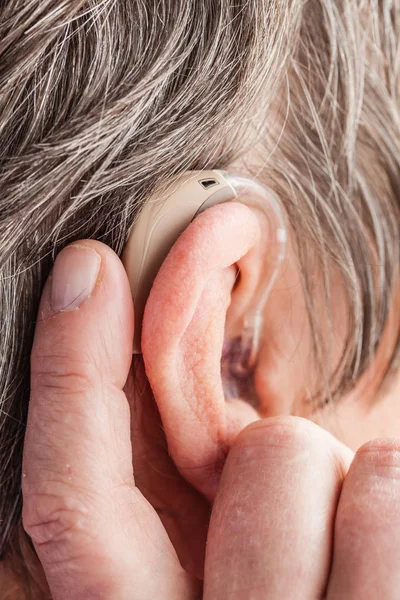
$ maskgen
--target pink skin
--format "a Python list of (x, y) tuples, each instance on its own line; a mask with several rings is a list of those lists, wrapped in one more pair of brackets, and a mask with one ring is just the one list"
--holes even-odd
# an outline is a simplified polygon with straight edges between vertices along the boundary
[[(144, 315), (143, 346), (145, 367), (163, 423), (161, 430), (151, 392), (141, 377), (133, 378), (130, 372), (133, 332), (133, 307), (128, 281), (120, 260), (109, 248), (93, 240), (82, 241), (59, 254), (72, 253), (76, 268), (92, 248), (102, 259), (94, 289), (73, 309), (54, 313), (50, 301), (51, 286), (71, 276), (72, 266), (59, 273), (59, 260), (43, 292), (32, 355), (31, 397), (23, 463), (23, 523), (36, 548), (54, 600), (101, 598), (105, 600), (190, 600), (201, 597), (201, 584), (180, 565), (204, 578), (204, 600), (309, 598), (348, 599), (396, 598), (400, 596), (398, 534), (400, 523), (398, 496), (400, 446), (397, 440), (381, 440), (362, 447), (356, 454), (325, 430), (307, 419), (283, 415), (293, 411), (286, 397), (280, 407), (276, 372), (264, 377), (261, 416), (242, 401), (224, 401), (219, 368), (227, 308), (230, 320), (241, 315), (256, 278), (250, 265), (257, 264), (261, 224), (259, 215), (235, 203), (208, 209), (187, 229), (171, 251), (156, 280)], [(279, 309), (284, 288), (279, 286), (266, 327), (282, 341), (290, 338), (283, 329)], [(183, 477), (179, 477), (162, 444), (157, 444), (164, 429), (171, 456)], [(241, 282), (233, 289), (237, 264), (242, 270)], [(213, 506), (209, 527), (204, 495)], [(207, 529), (208, 540), (204, 573), (202, 563)], [(287, 367), (286, 377), (296, 372)]]
[[(258, 418), (257, 413), (248, 405), (238, 399), (225, 402), (220, 375), (220, 361), (224, 337), (225, 316), (231, 299), (231, 292), (236, 276), (235, 266), (260, 241), (260, 223), (254, 212), (242, 204), (218, 205), (198, 217), (179, 238), (165, 261), (152, 289), (144, 314), (142, 343), (146, 372), (154, 392), (169, 442), (169, 450), (181, 473), (211, 501), (215, 495), (220, 472), (233, 438), (248, 424)], [(192, 452), (192, 439), (196, 439), (196, 453)]]

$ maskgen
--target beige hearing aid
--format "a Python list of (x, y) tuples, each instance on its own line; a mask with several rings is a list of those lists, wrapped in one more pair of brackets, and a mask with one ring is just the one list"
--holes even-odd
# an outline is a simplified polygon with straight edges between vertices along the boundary
[(141, 353), (141, 346), (140, 342), (144, 309), (154, 280), (164, 260), (177, 239), (195, 217), (209, 207), (235, 199), (237, 194), (232, 186), (219, 170), (187, 172), (177, 178), (163, 195), (158, 188), (152, 197), (147, 201), (142, 210), (137, 221), (132, 228), (122, 259), (129, 278), (134, 302), (135, 315), (134, 354)]
[(234, 371), (237, 376), (245, 375), (253, 368), (256, 362), (259, 348), (264, 306), (285, 255), (286, 237), (286, 228), (284, 216), (279, 201), (271, 190), (253, 180), (217, 170), (187, 172), (157, 188), (152, 197), (148, 199), (131, 229), (122, 258), (131, 286), (135, 312), (135, 328), (133, 354), (140, 354), (142, 325), (145, 306), (154, 280), (164, 260), (177, 239), (186, 228), (200, 213), (214, 205), (230, 201), (236, 201), (262, 209), (268, 218), (268, 253), (265, 258), (265, 267), (260, 286), (244, 319), (242, 335), (236, 342), (235, 360), (236, 364)]

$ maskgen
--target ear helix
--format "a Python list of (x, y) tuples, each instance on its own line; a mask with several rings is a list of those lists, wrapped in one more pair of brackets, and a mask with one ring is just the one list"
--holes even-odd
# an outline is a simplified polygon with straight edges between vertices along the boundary
[[(165, 258), (179, 236), (198, 215), (209, 207), (228, 201), (237, 201), (262, 210), (268, 219), (268, 249), (260, 282), (243, 322), (241, 336), (226, 343), (222, 359), (223, 378), (227, 374), (232, 378), (245, 379), (249, 377), (256, 365), (259, 352), (264, 308), (285, 256), (287, 234), (283, 211), (277, 198), (272, 191), (254, 180), (219, 170), (187, 172), (158, 186), (152, 196), (145, 204), (130, 231), (122, 259), (126, 269), (130, 283), (135, 307), (135, 335), (133, 353), (141, 353), (140, 341), (144, 308), (153, 282)], [(227, 385), (225, 390), (228, 396), (236, 395), (235, 386)]]

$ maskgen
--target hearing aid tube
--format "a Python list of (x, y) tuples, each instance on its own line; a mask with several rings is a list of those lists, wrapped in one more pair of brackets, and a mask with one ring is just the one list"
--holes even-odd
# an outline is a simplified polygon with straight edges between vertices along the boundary
[(235, 200), (249, 206), (261, 210), (267, 218), (268, 224), (268, 230), (263, 232), (266, 238), (266, 252), (259, 284), (244, 318), (240, 336), (240, 352), (235, 352), (235, 360), (230, 366), (230, 371), (233, 376), (246, 378), (255, 367), (258, 357), (260, 348), (265, 306), (271, 291), (275, 283), (286, 254), (287, 236), (287, 228), (284, 213), (278, 198), (272, 190), (256, 181), (242, 176), (224, 172), (224, 176), (235, 190), (237, 195)]

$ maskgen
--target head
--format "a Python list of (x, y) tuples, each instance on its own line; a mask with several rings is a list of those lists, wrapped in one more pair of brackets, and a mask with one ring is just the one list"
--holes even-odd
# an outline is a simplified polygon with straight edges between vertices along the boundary
[[(4, 556), (19, 544), (21, 459), (29, 393), (29, 358), (40, 293), (58, 251), (77, 238), (98, 238), (122, 255), (128, 231), (157, 185), (188, 170), (228, 169), (256, 179), (274, 191), (285, 213), (289, 231), (288, 254), (265, 308), (261, 348), (253, 378), (239, 384), (241, 402), (231, 407), (226, 445), (241, 425), (258, 415), (301, 414), (320, 422), (354, 447), (370, 432), (377, 435), (398, 417), (389, 386), (395, 386), (398, 351), (398, 302), (400, 142), (397, 59), (400, 23), (389, 2), (345, 0), (200, 2), (184, 0), (97, 2), (90, 0), (31, 0), (26, 4), (7, 0), (0, 10), (0, 414), (0, 554)], [(144, 356), (158, 355), (147, 371), (158, 402), (163, 406), (160, 388), (174, 390), (178, 382), (169, 380), (171, 349), (181, 344), (179, 356), (181, 377), (195, 369), (210, 394), (221, 393), (221, 356), (226, 331), (233, 331), (248, 307), (268, 253), (268, 238), (262, 235), (265, 222), (256, 209), (239, 215), (215, 206), (193, 223), (160, 271), (144, 321)], [(217, 429), (227, 408), (220, 403), (211, 410)], [(238, 241), (244, 222), (252, 242)], [(171, 328), (156, 315), (166, 306)], [(182, 320), (188, 305), (192, 306), (191, 319)], [(198, 257), (188, 265), (182, 258), (187, 255)], [(216, 271), (212, 257), (222, 257)], [(178, 440), (177, 455), (186, 444)], [(234, 265), (240, 276), (232, 279)]]

